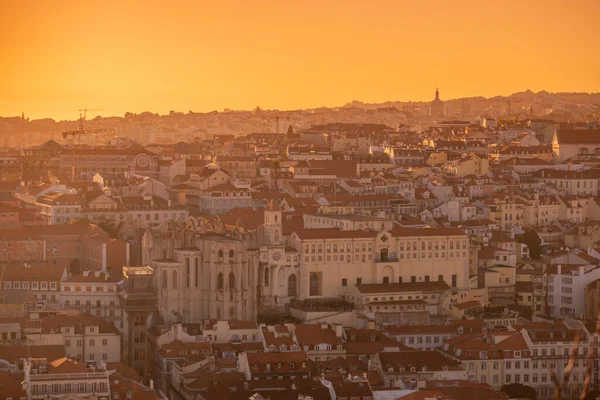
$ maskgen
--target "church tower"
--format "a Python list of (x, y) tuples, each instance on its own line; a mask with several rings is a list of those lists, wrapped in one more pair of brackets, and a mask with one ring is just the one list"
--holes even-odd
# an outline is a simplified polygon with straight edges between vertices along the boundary
[(281, 240), (282, 232), (282, 212), (280, 208), (272, 199), (266, 208), (265, 207), (264, 214), (264, 225), (266, 240), (268, 244), (280, 244)]
[(444, 107), (443, 103), (439, 97), (439, 92), (438, 88), (436, 88), (435, 97), (430, 106), (430, 116), (433, 117), (443, 117), (444, 115)]

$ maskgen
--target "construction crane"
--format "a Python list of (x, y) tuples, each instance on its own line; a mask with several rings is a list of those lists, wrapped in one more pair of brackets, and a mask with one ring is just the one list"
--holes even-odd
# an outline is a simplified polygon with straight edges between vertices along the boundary
[(71, 180), (74, 181), (75, 179), (75, 167), (74, 146), (73, 140), (77, 135), (78, 139), (78, 145), (80, 145), (80, 139), (81, 135), (94, 134), (107, 132), (111, 132), (112, 129), (103, 128), (97, 129), (84, 129), (84, 122), (86, 115), (86, 111), (93, 111), (90, 109), (79, 110), (80, 116), (78, 122), (78, 129), (76, 130), (62, 132), (63, 138), (68, 140), (67, 147), (71, 147), (72, 151), (72, 169)]
[(514, 103), (518, 103), (521, 101), (517, 100), (511, 101), (512, 100), (507, 100), (505, 101), (508, 105), (507, 115), (510, 116), (511, 114), (511, 106), (514, 101)]
[[(81, 109), (79, 110), (80, 114), (80, 121), (82, 118), (84, 122), (85, 121), (87, 117), (87, 111), (100, 111), (104, 109)], [(81, 112), (82, 113), (83, 111), (83, 116), (82, 116)]]

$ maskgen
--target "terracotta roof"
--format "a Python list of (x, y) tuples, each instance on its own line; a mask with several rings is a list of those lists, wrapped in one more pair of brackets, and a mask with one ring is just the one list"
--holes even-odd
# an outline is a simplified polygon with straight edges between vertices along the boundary
[(559, 144), (598, 144), (600, 147), (600, 129), (559, 129), (556, 133)]
[(497, 345), (498, 349), (505, 351), (530, 351), (527, 343), (521, 332), (519, 332), (501, 341)]
[[(270, 372), (275, 373), (282, 372), (291, 372), (300, 373), (309, 371), (308, 364), (308, 359), (304, 351), (300, 351), (296, 352), (274, 352), (252, 353), (247, 353), (248, 362), (251, 373), (265, 373)], [(290, 367), (290, 363), (294, 363), (294, 371), (291, 371)], [(268, 371), (266, 365), (270, 363), (270, 371)], [(302, 362), (306, 362), (306, 367), (302, 367)], [(256, 363), (257, 368), (253, 367)], [(282, 366), (278, 366), (280, 362)]]
[(119, 282), (124, 279), (122, 273), (118, 267), (119, 271), (118, 273), (106, 273), (100, 272), (97, 276), (93, 270), (86, 276), (82, 274), (80, 275), (75, 275), (68, 278), (63, 281), (65, 283), (115, 283)]
[(85, 373), (89, 372), (86, 366), (75, 361), (69, 359), (63, 356), (62, 358), (51, 361), (49, 364), (48, 372), (54, 374), (60, 374), (81, 373)]
[(1, 281), (16, 281), (23, 280), (27, 281), (32, 279), (42, 281), (60, 281), (65, 273), (65, 267), (53, 266), (32, 266), (28, 267), (12, 265), (9, 267), (6, 265), (0, 265), (0, 277), (2, 277)]
[(302, 347), (307, 345), (311, 347), (322, 343), (329, 344), (333, 347), (342, 344), (342, 339), (336, 336), (336, 333), (334, 329), (330, 329), (329, 325), (311, 324), (300, 324), (295, 326), (295, 335), (300, 346)]
[(17, 361), (21, 359), (32, 358), (44, 358), (48, 360), (53, 360), (65, 357), (65, 349), (63, 345), (42, 345), (38, 346), (16, 345), (10, 345), (0, 344), (0, 352), (1, 358), (14, 364), (19, 364)]
[(98, 333), (103, 334), (112, 334), (120, 336), (121, 334), (119, 330), (113, 324), (91, 314), (85, 314), (77, 316), (72, 316), (60, 315), (44, 318), (41, 322), (41, 327), (44, 332), (49, 332), (53, 330), (58, 331), (64, 327), (73, 327), (76, 334), (77, 333), (82, 333), (82, 328), (91, 326), (98, 327)]
[(5, 372), (0, 372), (0, 400), (5, 400), (10, 399), (17, 400), (23, 398), (27, 398), (27, 392), (24, 388), (23, 381), (23, 375), (15, 373)]

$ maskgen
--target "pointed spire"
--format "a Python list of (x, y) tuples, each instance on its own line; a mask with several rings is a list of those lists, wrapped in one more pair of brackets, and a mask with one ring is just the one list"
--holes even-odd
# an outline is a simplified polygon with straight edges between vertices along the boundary
[(436, 88), (435, 99), (438, 100), (439, 100), (439, 91), (437, 86)]

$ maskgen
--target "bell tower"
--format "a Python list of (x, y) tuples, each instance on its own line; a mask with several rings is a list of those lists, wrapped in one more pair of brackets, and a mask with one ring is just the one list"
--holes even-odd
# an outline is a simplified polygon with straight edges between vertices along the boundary
[(266, 240), (268, 244), (280, 244), (281, 240), (282, 230), (282, 211), (280, 207), (272, 200), (265, 209), (264, 212), (264, 227), (266, 235)]

